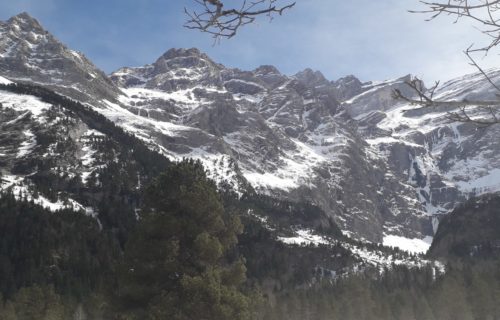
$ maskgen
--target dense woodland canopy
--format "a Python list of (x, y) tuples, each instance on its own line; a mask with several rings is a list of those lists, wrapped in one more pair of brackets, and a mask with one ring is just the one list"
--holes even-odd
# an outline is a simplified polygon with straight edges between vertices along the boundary
[[(227, 237), (209, 236), (210, 231), (202, 231), (194, 238), (173, 227), (169, 233), (158, 232), (165, 222), (176, 218), (153, 214), (140, 222), (125, 248), (125, 255), (119, 255), (116, 242), (110, 236), (98, 231), (95, 221), (78, 213), (62, 212), (54, 214), (28, 203), (16, 201), (11, 197), (3, 197), (1, 226), (4, 235), (0, 255), (1, 259), (2, 291), (5, 298), (0, 313), (4, 319), (67, 319), (76, 312), (85, 312), (92, 319), (161, 319), (170, 318), (189, 319), (194, 314), (208, 315), (205, 319), (410, 319), (498, 319), (500, 312), (500, 264), (498, 260), (486, 259), (475, 260), (467, 259), (456, 263), (443, 275), (436, 276), (431, 269), (411, 269), (396, 266), (379, 277), (361, 274), (332, 282), (326, 279), (307, 286), (302, 286), (311, 279), (295, 279), (297, 284), (271, 290), (241, 285), (246, 276), (242, 262), (231, 255), (220, 260), (224, 245), (229, 248), (234, 241)], [(247, 275), (258, 284), (263, 275), (252, 271)], [(186, 275), (170, 278), (173, 268)], [(280, 265), (279, 257), (265, 263)], [(175, 247), (184, 249), (182, 255)], [(189, 251), (197, 257), (187, 256)]]
[[(450, 264), (445, 274), (436, 274), (432, 268), (412, 269), (398, 265), (380, 275), (365, 273), (335, 280), (323, 277), (314, 277), (314, 260), (302, 259), (310, 253), (307, 247), (292, 254), (258, 223), (246, 221), (246, 231), (237, 238), (242, 229), (235, 206), (230, 207), (217, 192), (214, 184), (207, 179), (200, 163), (187, 161), (171, 167), (148, 188), (142, 217), (135, 226), (123, 248), (111, 230), (101, 229), (93, 218), (69, 211), (52, 213), (31, 203), (16, 200), (10, 195), (3, 195), (0, 201), (0, 229), (3, 235), (0, 256), (1, 291), (4, 298), (0, 313), (3, 319), (66, 319), (78, 312), (87, 314), (92, 319), (192, 319), (196, 313), (196, 319), (481, 319), (498, 319), (500, 315), (500, 261), (494, 253), (485, 257), (458, 256)], [(281, 278), (298, 259), (303, 261), (300, 272)], [(270, 288), (264, 280), (278, 279)], [(335, 248), (324, 248), (331, 253)]]

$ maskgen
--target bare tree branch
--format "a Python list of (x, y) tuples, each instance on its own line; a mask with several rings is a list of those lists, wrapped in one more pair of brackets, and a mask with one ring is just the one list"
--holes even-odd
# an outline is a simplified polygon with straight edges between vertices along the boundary
[(413, 105), (418, 105), (422, 107), (429, 107), (452, 106), (456, 107), (465, 105), (466, 106), (498, 107), (500, 107), (500, 100), (447, 100), (443, 101), (433, 99), (435, 92), (439, 85), (439, 81), (437, 81), (433, 87), (427, 90), (423, 89), (423, 81), (416, 77), (414, 77), (409, 81), (405, 81), (405, 84), (411, 88), (417, 95), (417, 99), (412, 98), (405, 95), (398, 89), (395, 89), (392, 94), (392, 97), (397, 100), (403, 100)]
[(422, 108), (437, 107), (448, 107), (455, 108), (455, 111), (448, 112), (448, 118), (453, 121), (469, 122), (484, 126), (500, 123), (499, 112), (500, 112), (500, 86), (498, 86), (477, 62), (473, 55), (475, 53), (481, 53), (487, 55), (490, 50), (496, 47), (500, 44), (500, 0), (447, 0), (438, 2), (420, 1), (428, 9), (419, 11), (409, 11), (413, 13), (419, 13), (432, 14), (427, 20), (432, 20), (444, 15), (455, 17), (455, 22), (464, 18), (472, 20), (480, 25), (480, 31), (487, 36), (490, 40), (485, 46), (479, 47), (469, 46), (464, 52), (472, 66), (476, 68), (492, 86), (498, 92), (497, 96), (499, 100), (489, 101), (474, 101), (464, 100), (460, 101), (440, 100), (434, 100), (434, 94), (439, 85), (438, 81), (430, 90), (422, 90), (421, 82), (417, 77), (405, 83), (416, 93), (417, 99), (406, 96), (399, 90), (394, 90), (393, 94), (393, 98), (405, 101), (413, 105), (418, 105)]
[[(487, 74), (479, 65), (473, 57), (472, 58), (471, 52), (473, 52), (472, 45), (469, 48), (464, 51), (464, 52), (470, 61), (470, 64), (480, 71), (481, 73), (494, 88), (499, 92), (500, 92), (500, 87), (493, 82), (493, 81)], [(499, 96), (498, 93), (497, 96)]]
[(284, 11), (293, 8), (296, 2), (291, 2), (287, 0), (240, 0), (240, 5), (229, 9), (225, 9), (223, 0), (193, 0), (201, 9), (197, 11), (191, 11), (186, 8), (184, 10), (188, 18), (184, 26), (189, 29), (195, 29), (212, 35), (215, 41), (219, 41), (222, 38), (233, 38), (241, 27), (254, 22), (258, 16), (266, 16), (272, 20), (275, 15), (282, 15)]
[(458, 111), (448, 112), (446, 117), (451, 121), (456, 122), (473, 123), (482, 127), (485, 127), (500, 123), (500, 122), (496, 114), (491, 107), (488, 108), (491, 118), (477, 117), (472, 117), (467, 109), (467, 106), (459, 106)]
[(439, 85), (439, 81), (436, 82), (434, 86), (429, 89), (425, 89), (421, 80), (414, 76), (411, 80), (405, 82), (406, 85), (410, 87), (415, 94), (417, 98), (409, 97), (404, 94), (398, 89), (393, 90), (392, 97), (397, 100), (401, 100), (407, 102), (412, 105), (421, 107), (412, 110), (417, 110), (431, 108), (441, 108), (454, 109), (454, 111), (447, 111), (447, 118), (452, 121), (467, 122), (474, 123), (483, 126), (487, 126), (500, 123), (499, 113), (500, 111), (500, 100), (435, 100), (434, 95)]
[(442, 15), (454, 16), (457, 21), (463, 18), (467, 18), (477, 22), (485, 28), (480, 31), (488, 36), (491, 40), (486, 46), (474, 50), (477, 51), (487, 51), (499, 44), (500, 35), (500, 0), (448, 0), (444, 2), (434, 2), (420, 1), (429, 9), (420, 11), (409, 11), (413, 13), (430, 13), (431, 15), (428, 20), (432, 20)]

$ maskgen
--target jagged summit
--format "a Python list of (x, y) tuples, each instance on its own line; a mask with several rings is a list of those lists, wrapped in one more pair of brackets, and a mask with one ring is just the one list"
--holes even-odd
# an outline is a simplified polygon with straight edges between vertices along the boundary
[(6, 22), (0, 22), (0, 69), (6, 77), (13, 80), (39, 83), (58, 90), (66, 95), (74, 96), (83, 101), (92, 101), (96, 102), (104, 99), (113, 100), (120, 90), (110, 82), (104, 73), (95, 66), (82, 54), (68, 48), (42, 27), (39, 22), (27, 13), (22, 13), (11, 18)]
[(206, 54), (201, 52), (198, 48), (172, 48), (168, 50), (158, 59), (167, 59), (167, 60), (180, 57), (198, 57), (200, 58), (209, 59), (209, 58)]
[(337, 80), (332, 83), (336, 89), (337, 94), (337, 98), (341, 101), (345, 101), (361, 93), (365, 90), (362, 83), (358, 78), (353, 75), (348, 75)]
[(307, 84), (308, 85), (313, 86), (317, 86), (326, 85), (330, 83), (324, 76), (320, 71), (314, 71), (310, 68), (306, 68), (306, 69), (295, 74), (294, 76), (302, 82)]
[(33, 17), (26, 12), (22, 12), (8, 19), (7, 22), (10, 25), (16, 25), (25, 30), (26, 32), (27, 30), (31, 31), (34, 29), (45, 31), (41, 24), (38, 21), (38, 20)]
[(270, 65), (262, 65), (260, 66), (254, 70), (253, 71), (254, 74), (258, 76), (272, 74), (281, 75), (280, 71), (274, 66)]
[(155, 88), (168, 91), (191, 88), (195, 83), (192, 81), (202, 80), (206, 83), (210, 83), (214, 86), (221, 86), (220, 72), (224, 67), (210, 59), (206, 54), (195, 48), (185, 49), (180, 49), (174, 48), (168, 50), (153, 63), (138, 67), (128, 67), (122, 68), (114, 72), (110, 75), (110, 79), (120, 86), (130, 87), (131, 86), (141, 86), (149, 88)]

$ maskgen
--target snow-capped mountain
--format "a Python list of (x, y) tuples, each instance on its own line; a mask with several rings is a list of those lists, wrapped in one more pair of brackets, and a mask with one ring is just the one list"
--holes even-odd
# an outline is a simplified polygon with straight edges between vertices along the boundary
[[(420, 110), (392, 99), (391, 92), (396, 88), (410, 95), (411, 91), (404, 83), (407, 77), (388, 81), (363, 83), (353, 76), (329, 82), (320, 72), (307, 69), (292, 76), (281, 74), (274, 66), (262, 66), (249, 72), (223, 66), (196, 49), (171, 49), (151, 64), (140, 67), (124, 67), (107, 76), (81, 54), (68, 49), (42, 28), (38, 22), (25, 13), (0, 24), (0, 75), (12, 81), (37, 83), (85, 104), (170, 159), (199, 158), (216, 181), (229, 184), (239, 193), (250, 187), (258, 192), (281, 198), (310, 201), (322, 208), (325, 214), (324, 220), (333, 219), (345, 233), (355, 238), (390, 244), (405, 242), (419, 247), (432, 236), (440, 214), (446, 213), (471, 195), (500, 190), (500, 157), (499, 126), (478, 128), (471, 124), (450, 123), (446, 117), (446, 110), (428, 109)], [(456, 99), (491, 97), (491, 92), (486, 80), (477, 74), (449, 81), (436, 93), (439, 98)], [(34, 130), (27, 125), (18, 129), (18, 140), (9, 155), (36, 150), (39, 139)], [(81, 145), (76, 147), (82, 163), (80, 175), (90, 171), (85, 165), (94, 154), (86, 149), (85, 141), (92, 131), (85, 128), (79, 130)], [(26, 114), (31, 117), (41, 110), (34, 101), (31, 110), (20, 110), (5, 121), (12, 121)], [(5, 93), (0, 98), (15, 109), (10, 99)], [(493, 79), (500, 82), (499, 71), (491, 71)], [(11, 168), (3, 167), (4, 174), (12, 175)], [(45, 116), (39, 115), (32, 128)]]
[[(447, 213), (470, 196), (496, 192), (500, 189), (500, 146), (497, 138), (500, 133), (500, 125), (481, 127), (472, 123), (450, 122), (448, 114), (452, 109), (445, 107), (420, 109), (404, 103), (386, 103), (392, 83), (386, 83), (382, 86), (371, 90), (346, 102), (346, 110), (359, 122), (359, 129), (365, 140), (391, 168), (391, 173), (416, 190), (419, 201), (428, 215), (436, 215)], [(435, 99), (462, 101), (466, 100), (491, 100), (491, 87), (483, 75), (475, 74), (449, 81), (436, 91)], [(498, 70), (491, 70), (488, 76), (496, 82), (500, 82)], [(469, 109), (470, 115), (482, 113), (481, 107)], [(371, 107), (367, 101), (380, 101)]]
[[(171, 157), (198, 157), (210, 168), (214, 159), (231, 158), (236, 164), (241, 174), (258, 192), (295, 199), (306, 199), (318, 204), (347, 231), (366, 239), (381, 241), (384, 226), (398, 225), (412, 237), (423, 237), (431, 232), (430, 226), (426, 231), (427, 219), (420, 209), (420, 205), (401, 200), (399, 205), (413, 213), (400, 218), (391, 212), (384, 198), (395, 198), (403, 191), (394, 178), (385, 176), (386, 166), (368, 146), (356, 128), (356, 124), (336, 98), (341, 95), (347, 96), (364, 89), (343, 81), (331, 83), (318, 72), (307, 70), (292, 77), (280, 74), (274, 67), (264, 66), (250, 72), (226, 68), (214, 62), (196, 49), (171, 49), (151, 65), (138, 68), (124, 68), (112, 74), (111, 78), (125, 94), (118, 99), (124, 107), (141, 116), (170, 124), (172, 132), (159, 135), (153, 130), (143, 131), (143, 138), (160, 144)], [(203, 142), (193, 135), (192, 129), (204, 133)], [(377, 190), (384, 184), (395, 186)]]
[(38, 21), (26, 13), (21, 13), (4, 22), (0, 22), (0, 70), (2, 74), (18, 81), (37, 83), (51, 87), (66, 95), (77, 98), (78, 100), (95, 102), (102, 99), (113, 99), (119, 92), (103, 72), (94, 66), (82, 53), (69, 49), (43, 28)]

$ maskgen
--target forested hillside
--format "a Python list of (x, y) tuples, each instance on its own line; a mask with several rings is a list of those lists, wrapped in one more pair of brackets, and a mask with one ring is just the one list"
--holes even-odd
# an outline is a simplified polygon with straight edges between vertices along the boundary
[[(447, 264), (446, 271), (429, 267), (414, 268), (394, 265), (380, 272), (368, 268), (346, 276), (339, 276), (316, 267), (334, 254), (330, 267), (337, 270), (352, 263), (352, 253), (340, 247), (323, 246), (290, 247), (275, 240), (277, 236), (240, 210), (246, 205), (236, 206), (237, 201), (234, 197), (231, 204), (218, 193), (214, 183), (207, 179), (201, 164), (189, 161), (170, 166), (145, 189), (141, 219), (134, 224), (123, 247), (112, 228), (100, 226), (94, 218), (68, 210), (54, 213), (5, 193), (1, 199), (0, 229), (3, 235), (0, 250), (3, 298), (2, 319), (69, 319), (78, 314), (95, 319), (184, 319), (199, 311), (199, 317), (210, 313), (209, 319), (351, 319), (494, 319), (499, 316), (500, 261), (493, 258)], [(254, 202), (253, 209), (267, 207)]]

